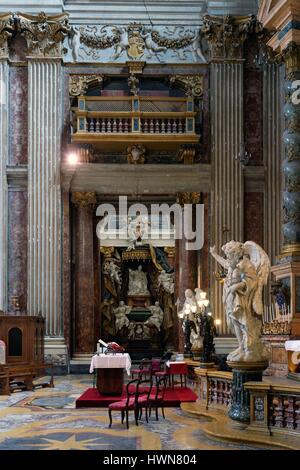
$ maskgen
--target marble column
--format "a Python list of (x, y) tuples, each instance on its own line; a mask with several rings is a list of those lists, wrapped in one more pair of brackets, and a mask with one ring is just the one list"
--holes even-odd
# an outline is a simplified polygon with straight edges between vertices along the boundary
[(284, 113), (286, 120), (286, 129), (283, 135), (283, 139), (285, 147), (285, 157), (282, 167), (285, 179), (283, 193), (283, 248), (281, 253), (282, 257), (287, 257), (300, 256), (300, 113), (299, 94), (294, 93), (297, 87), (299, 90), (299, 84), (295, 89), (295, 83), (300, 81), (300, 44), (290, 43), (283, 53), (285, 59), (286, 71), (285, 87), (286, 101), (284, 108)]
[(76, 208), (75, 223), (76, 230), (75, 239), (75, 331), (74, 358), (78, 359), (85, 356), (89, 357), (95, 351), (96, 345), (94, 342), (94, 238), (93, 215), (93, 208), (97, 201), (95, 193), (80, 193), (72, 193), (72, 201)]
[[(176, 287), (175, 298), (179, 303), (178, 310), (182, 309), (185, 299), (185, 291), (188, 289), (194, 290), (198, 285), (198, 269), (197, 265), (198, 259), (198, 250), (186, 250), (186, 244), (192, 241), (185, 238), (184, 223), (184, 219), (182, 214), (182, 236), (178, 241), (177, 239), (175, 258), (175, 289)], [(191, 204), (195, 205), (200, 203), (200, 193), (194, 192), (189, 193), (185, 192), (183, 193), (179, 193), (177, 197), (177, 202), (182, 206), (185, 204)], [(184, 349), (184, 338), (182, 329), (180, 324), (178, 321), (177, 328), (177, 337), (178, 351), (182, 353)], [(193, 213), (193, 231), (195, 228), (195, 218)]]
[(7, 189), (6, 166), (8, 151), (8, 90), (9, 68), (7, 59), (0, 56), (0, 211), (1, 215), (0, 234), (0, 310), (6, 311), (7, 307), (7, 203)]
[[(27, 172), (28, 154), (27, 156), (28, 144), (28, 73), (27, 66), (20, 65), (19, 58), (12, 57), (10, 69), (9, 130), (10, 150), (9, 154), (8, 179), (8, 309), (9, 313), (27, 315), (27, 277), (28, 235), (28, 201)], [(26, 51), (25, 46), (24, 55)]]
[(29, 243), (28, 270), (28, 310), (31, 315), (35, 315), (41, 312), (46, 319), (46, 336), (62, 336), (61, 293), (61, 203), (60, 170), (61, 100), (61, 66), (60, 61), (51, 59), (44, 61), (31, 59), (28, 64), (29, 74), (28, 132), (29, 134), (28, 151), (29, 156), (28, 169)]
[[(284, 125), (282, 112), (283, 102), (282, 92), (283, 78), (283, 67), (277, 64), (270, 64), (264, 65), (263, 72), (263, 155), (266, 170), (265, 190), (264, 199), (264, 212), (265, 216), (264, 231), (264, 247), (270, 258), (271, 263), (275, 264), (278, 253), (280, 253), (282, 241), (281, 225), (282, 201), (282, 174), (281, 170), (283, 146), (282, 141), (283, 125)], [(266, 303), (269, 304), (273, 302), (273, 298), (271, 298), (271, 276), (268, 285), (265, 290), (266, 298)]]
[[(243, 63), (211, 63), (211, 109), (212, 131), (212, 179), (213, 183), (212, 200), (212, 237), (211, 244), (215, 245), (219, 253), (223, 244), (231, 240), (243, 241), (244, 235), (244, 177), (241, 163), (235, 159), (239, 153), (243, 139)], [(213, 260), (211, 273), (212, 285), (212, 301), (215, 318), (220, 319), (221, 323), (219, 334), (224, 335), (229, 334), (222, 299), (222, 286), (216, 279), (214, 273), (220, 269)]]

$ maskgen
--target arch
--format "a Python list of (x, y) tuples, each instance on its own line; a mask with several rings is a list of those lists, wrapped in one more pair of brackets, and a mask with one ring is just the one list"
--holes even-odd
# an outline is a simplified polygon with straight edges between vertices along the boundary
[(8, 356), (22, 356), (23, 346), (23, 333), (21, 329), (17, 327), (12, 327), (8, 332)]

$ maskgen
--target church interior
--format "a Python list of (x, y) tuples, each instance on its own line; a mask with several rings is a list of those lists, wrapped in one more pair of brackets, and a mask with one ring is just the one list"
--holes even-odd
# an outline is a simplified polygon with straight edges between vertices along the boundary
[(0, 1), (0, 450), (82, 450), (113, 451), (300, 450), (300, 2), (296, 0), (131, 0), (117, 1), (94, 0)]

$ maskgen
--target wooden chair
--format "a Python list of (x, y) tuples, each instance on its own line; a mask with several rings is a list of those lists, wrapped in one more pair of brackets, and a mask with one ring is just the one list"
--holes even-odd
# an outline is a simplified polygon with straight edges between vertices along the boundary
[(135, 414), (135, 422), (138, 426), (138, 419), (136, 403), (136, 392), (137, 388), (136, 387), (139, 382), (139, 379), (135, 379), (127, 383), (126, 390), (126, 399), (113, 403), (109, 404), (109, 410), (108, 410), (110, 422), (108, 427), (111, 428), (112, 422), (112, 411), (121, 411), (121, 419), (122, 425), (126, 414), (126, 426), (129, 430), (129, 411), (133, 410)]
[(152, 383), (152, 378), (145, 380), (140, 380), (137, 385), (136, 396), (136, 405), (137, 409), (138, 419), (141, 419), (142, 415), (142, 411), (144, 407), (145, 409), (146, 421), (148, 424), (148, 417), (149, 401), (152, 390), (153, 382)]
[(148, 359), (143, 358), (141, 361), (138, 369), (131, 369), (131, 375), (133, 380), (135, 375), (139, 376), (138, 377), (138, 379), (143, 379), (143, 377), (150, 377), (151, 375), (151, 361)]
[(152, 408), (155, 408), (156, 419), (158, 422), (158, 408), (161, 408), (163, 417), (165, 420), (164, 407), (164, 400), (166, 388), (168, 379), (167, 376), (162, 376), (159, 380), (156, 386), (156, 390), (155, 393), (150, 395), (149, 400), (149, 418), (151, 415)]

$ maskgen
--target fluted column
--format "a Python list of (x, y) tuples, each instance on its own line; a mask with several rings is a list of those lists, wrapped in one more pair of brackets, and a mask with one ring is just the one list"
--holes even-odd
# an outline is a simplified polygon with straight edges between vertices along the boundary
[(94, 236), (93, 223), (93, 208), (96, 203), (96, 197), (95, 193), (86, 192), (72, 193), (72, 201), (76, 208), (75, 223), (76, 228), (75, 243), (75, 341), (75, 353), (74, 357), (78, 357), (91, 354), (95, 350), (94, 337), (95, 333), (94, 328), (94, 261), (93, 240)]
[(28, 124), (29, 140), (28, 144), (29, 154), (28, 172), (29, 240), (28, 275), (28, 309), (31, 314), (42, 313), (46, 319), (46, 334), (50, 336), (62, 336), (61, 299), (61, 199), (60, 176), (60, 161), (61, 109), (62, 98), (61, 91), (61, 65), (59, 60), (47, 60), (49, 61), (30, 60), (28, 64), (29, 74), (29, 89)]
[(61, 267), (62, 239), (62, 216), (60, 174), (62, 122), (62, 71), (61, 67), (62, 43), (68, 31), (67, 14), (48, 16), (42, 12), (36, 16), (26, 16), (18, 15), (18, 29), (27, 41), (28, 79), (28, 313), (32, 315), (42, 314), (46, 320), (46, 339), (45, 350), (46, 358), (60, 365), (66, 364), (66, 349), (63, 338), (62, 295), (62, 271)]
[(8, 202), (7, 197), (7, 189), (6, 166), (8, 151), (8, 86), (9, 68), (7, 60), (0, 57), (0, 212), (1, 216), (0, 231), (0, 310), (6, 311), (7, 305), (7, 206)]
[[(243, 139), (243, 63), (211, 63), (211, 109), (212, 131), (212, 179), (213, 183), (212, 202), (212, 242), (216, 247), (217, 251), (221, 252), (222, 245), (231, 240), (243, 241), (244, 235), (244, 178), (241, 163), (235, 159), (239, 152)], [(212, 260), (212, 301), (215, 318), (221, 319), (220, 334), (229, 334), (222, 300), (222, 286), (215, 278), (214, 274), (219, 268)]]

